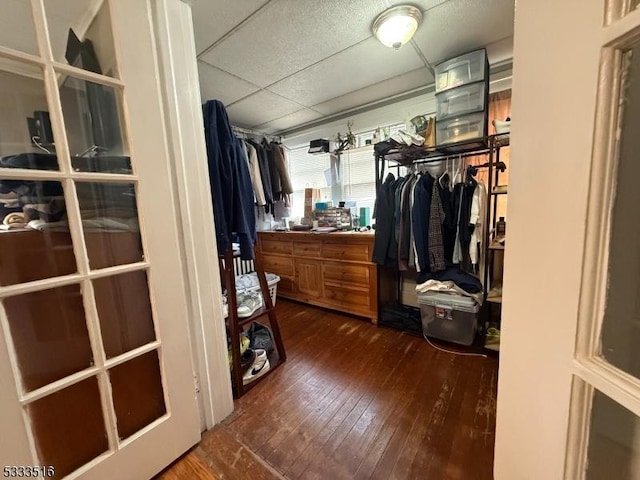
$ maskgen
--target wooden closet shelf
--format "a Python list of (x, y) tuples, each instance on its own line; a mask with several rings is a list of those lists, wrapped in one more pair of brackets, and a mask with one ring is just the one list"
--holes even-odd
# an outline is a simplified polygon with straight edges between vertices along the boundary
[[(260, 308), (250, 316), (245, 318), (238, 318), (237, 322), (239, 326), (244, 326), (265, 315), (268, 315), (271, 311), (275, 311), (275, 306), (269, 309), (264, 306)], [(224, 320), (228, 323), (228, 317)]]
[[(231, 343), (232, 364), (231, 377), (234, 397), (239, 398), (263, 379), (267, 377), (286, 360), (286, 354), (280, 331), (275, 309), (270, 295), (270, 291), (262, 265), (261, 256), (256, 253), (254, 263), (255, 271), (258, 279), (264, 303), (262, 307), (247, 318), (239, 318), (237, 314), (237, 300), (235, 278), (235, 264), (234, 259), (238, 254), (228, 249), (223, 258), (219, 258), (219, 264), (225, 286), (227, 290), (229, 312), (225, 321), (228, 327), (228, 333)], [(268, 322), (271, 330), (274, 350), (269, 357), (270, 369), (261, 376), (253, 380), (245, 385), (243, 381), (243, 373), (241, 369), (241, 361), (240, 342), (234, 339), (239, 339), (244, 326), (264, 315), (268, 316)]]

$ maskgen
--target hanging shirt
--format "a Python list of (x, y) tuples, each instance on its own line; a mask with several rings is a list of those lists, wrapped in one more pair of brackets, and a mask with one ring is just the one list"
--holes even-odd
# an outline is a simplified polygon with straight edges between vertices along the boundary
[(458, 183), (454, 188), (454, 210), (458, 213), (456, 241), (454, 247), (453, 264), (461, 264), (462, 268), (470, 271), (471, 263), (469, 256), (469, 248), (471, 240), (471, 236), (475, 225), (470, 223), (473, 196), (477, 183), (465, 183)]
[(428, 240), (429, 266), (431, 273), (446, 269), (444, 253), (443, 231), (444, 215), (444, 211), (441, 202), (438, 182), (434, 181), (432, 190), (428, 231)]
[(272, 210), (272, 206), (274, 201), (269, 164), (267, 153), (263, 145), (248, 139), (248, 143), (256, 149), (261, 179), (266, 202), (265, 210), (268, 214)]
[(472, 200), (470, 220), (470, 225), (474, 226), (471, 238), (469, 250), (470, 258), (475, 270), (475, 269), (479, 262), (479, 252), (482, 251), (482, 246), (484, 239), (484, 233), (486, 209), (486, 191), (484, 185), (479, 182), (474, 191)]
[(255, 202), (258, 206), (262, 206), (266, 205), (266, 200), (263, 188), (258, 159), (257, 150), (250, 143), (244, 142), (247, 152), (249, 171), (253, 187)]
[(412, 247), (411, 214), (411, 195), (415, 182), (417, 179), (414, 174), (410, 174), (402, 186), (400, 198), (400, 232), (398, 246), (398, 258), (399, 270), (404, 271), (408, 270), (411, 257)]

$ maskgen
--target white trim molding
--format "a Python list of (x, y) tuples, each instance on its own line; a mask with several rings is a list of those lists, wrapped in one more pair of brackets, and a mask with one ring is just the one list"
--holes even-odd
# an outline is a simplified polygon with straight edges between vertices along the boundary
[(182, 221), (182, 246), (186, 267), (185, 274), (189, 285), (191, 340), (199, 387), (202, 430), (208, 429), (221, 421), (234, 410), (227, 355), (226, 334), (222, 309), (222, 292), (213, 220), (213, 216), (199, 87), (192, 19), (190, 5), (179, 0), (156, 0), (153, 4), (157, 46), (162, 77), (167, 136), (173, 160), (173, 174), (179, 197), (179, 211)]

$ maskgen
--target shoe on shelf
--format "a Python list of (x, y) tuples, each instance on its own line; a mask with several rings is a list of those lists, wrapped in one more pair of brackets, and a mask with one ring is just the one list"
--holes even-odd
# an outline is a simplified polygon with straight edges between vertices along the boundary
[(256, 351), (252, 349), (248, 349), (242, 354), (241, 359), (241, 370), (244, 375), (252, 366), (256, 362), (257, 355)]
[(494, 327), (492, 327), (487, 329), (487, 332), (485, 338), (485, 348), (490, 349), (496, 351), (500, 351), (500, 330)]
[(270, 369), (270, 364), (265, 350), (259, 349), (255, 350), (256, 357), (253, 363), (249, 369), (244, 373), (243, 378), (243, 386), (259, 378), (267, 373)]
[(240, 294), (238, 294), (237, 299), (238, 303), (237, 312), (239, 318), (245, 318), (249, 317), (254, 313), (260, 308), (262, 307), (263, 303), (262, 295), (258, 292), (247, 292)]

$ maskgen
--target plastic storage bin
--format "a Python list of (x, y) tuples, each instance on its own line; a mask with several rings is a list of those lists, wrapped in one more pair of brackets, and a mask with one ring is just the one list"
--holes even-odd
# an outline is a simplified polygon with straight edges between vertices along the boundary
[(480, 112), (456, 117), (446, 120), (436, 122), (436, 135), (439, 145), (444, 145), (449, 143), (466, 141), (486, 137), (487, 119), (486, 112)]
[(436, 292), (419, 293), (418, 302), (420, 307), (423, 335), (468, 346), (473, 343), (477, 332), (478, 321), (477, 317), (480, 305), (472, 298), (455, 294)]
[(437, 107), (436, 117), (439, 122), (456, 116), (485, 111), (486, 102), (486, 90), (484, 82), (478, 82), (473, 84), (451, 89), (436, 95)]
[(465, 54), (441, 63), (435, 66), (435, 90), (437, 94), (448, 89), (488, 79), (489, 71), (487, 57), (485, 49), (481, 49), (476, 51)]

